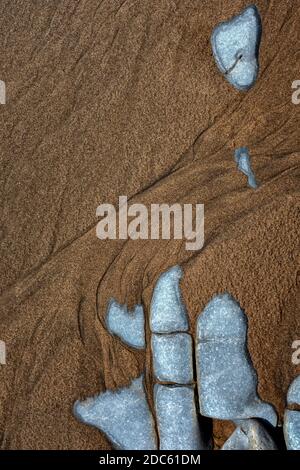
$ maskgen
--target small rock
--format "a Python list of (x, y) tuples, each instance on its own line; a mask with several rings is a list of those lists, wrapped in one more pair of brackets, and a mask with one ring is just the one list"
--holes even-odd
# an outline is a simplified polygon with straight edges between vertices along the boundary
[(243, 432), (241, 428), (237, 427), (233, 433), (227, 440), (224, 444), (222, 448), (222, 450), (249, 450), (249, 440), (247, 435)]
[(284, 426), (283, 426), (286, 445), (288, 450), (300, 450), (300, 412), (296, 411), (286, 410), (284, 416)]
[(214, 29), (211, 39), (213, 54), (217, 65), (219, 69), (225, 76), (228, 81), (237, 89), (242, 91), (247, 90), (253, 86), (257, 78), (259, 68), (258, 59), (262, 28), (260, 15), (256, 5), (251, 5), (240, 14), (227, 21), (220, 24)]
[(155, 385), (154, 390), (154, 395), (158, 428), (159, 432), (160, 450), (200, 450), (206, 448), (199, 427), (198, 417), (197, 417), (193, 387), (179, 387), (173, 386)]
[(225, 450), (277, 450), (277, 447), (274, 441), (268, 432), (262, 424), (258, 420), (251, 419), (247, 420), (235, 421), (238, 426), (234, 432), (231, 436), (225, 443), (222, 449)]
[(196, 354), (198, 387), (200, 410), (202, 415), (216, 419), (231, 420), (254, 418), (263, 418), (275, 426), (277, 422), (277, 414), (271, 405), (260, 400), (257, 394), (257, 375), (251, 362), (247, 347), (247, 317), (233, 297), (226, 293), (214, 297), (199, 316), (197, 322), (197, 341)]
[(300, 405), (300, 376), (298, 376), (292, 383), (289, 388), (287, 396), (287, 403), (290, 405), (297, 404), (295, 405)]
[(76, 402), (74, 406), (74, 414), (82, 422), (96, 427), (106, 434), (116, 449), (127, 450), (157, 450), (157, 440), (153, 418), (149, 408), (145, 393), (143, 382), (143, 375), (133, 381), (129, 387), (114, 391), (107, 391), (93, 398), (90, 398), (83, 402)]
[(160, 276), (154, 289), (150, 310), (150, 328), (153, 333), (164, 333), (183, 332), (189, 330), (189, 325), (188, 318), (185, 306), (182, 301), (179, 283), (183, 273), (179, 266), (175, 266)]
[(172, 382), (180, 384), (190, 384), (193, 380), (193, 370), (192, 347), (192, 340), (190, 335), (186, 333), (175, 333), (177, 334), (161, 335), (154, 334), (151, 339), (153, 359), (153, 364), (154, 374), (157, 379), (163, 382)]
[(256, 189), (258, 186), (254, 173), (251, 167), (249, 151), (246, 147), (241, 147), (235, 151), (235, 162), (236, 160), (238, 170), (245, 174), (248, 178), (248, 185), (254, 189)]
[(110, 333), (116, 335), (125, 343), (132, 347), (139, 349), (145, 349), (145, 331), (143, 307), (140, 305), (135, 306), (134, 311), (128, 311), (126, 305), (121, 305), (116, 301), (113, 298), (109, 303), (106, 316), (106, 324)]
[[(286, 410), (284, 416), (284, 433), (286, 445), (288, 450), (300, 450), (300, 411)], [(300, 376), (298, 376), (292, 383), (289, 388), (287, 395), (287, 405), (300, 405)]]

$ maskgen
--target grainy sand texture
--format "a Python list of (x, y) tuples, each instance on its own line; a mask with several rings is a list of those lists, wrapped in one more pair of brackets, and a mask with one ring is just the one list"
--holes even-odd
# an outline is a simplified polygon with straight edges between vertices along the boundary
[[(110, 449), (111, 445), (100, 431), (76, 421), (71, 411), (75, 400), (129, 384), (146, 369), (146, 388), (151, 403), (153, 382), (149, 344), (145, 352), (131, 349), (107, 332), (104, 319), (108, 300), (112, 297), (131, 308), (137, 303), (143, 303), (147, 319), (154, 285), (160, 273), (179, 263), (185, 274), (180, 284), (194, 334), (197, 316), (214, 294), (227, 291), (235, 297), (248, 316), (248, 348), (258, 375), (260, 397), (275, 406), (282, 420), (288, 386), (300, 372), (300, 367), (292, 363), (292, 342), (300, 338), (299, 242), (300, 136), (300, 107), (292, 103), (292, 81), (300, 79), (299, 60), (300, 0), (256, 0), (264, 24), (260, 53), (260, 72), (256, 85), (246, 93), (235, 90), (217, 69), (212, 53), (210, 39), (213, 28), (250, 4), (244, 0), (17, 0), (0, 0), (0, 78), (7, 84), (7, 103), (0, 106), (1, 209), (0, 338), (7, 345), (7, 365), (0, 365), (0, 448), (5, 449)], [(120, 195), (127, 195), (131, 203), (203, 203), (205, 207), (205, 245), (200, 252), (186, 251), (184, 240), (99, 240), (96, 236), (96, 208), (101, 203), (117, 204)], [(255, 190), (248, 187), (246, 177), (236, 169), (234, 150), (242, 145), (249, 148), (252, 166), (260, 186)], [(215, 422), (215, 445), (220, 446), (232, 429), (230, 423)]]

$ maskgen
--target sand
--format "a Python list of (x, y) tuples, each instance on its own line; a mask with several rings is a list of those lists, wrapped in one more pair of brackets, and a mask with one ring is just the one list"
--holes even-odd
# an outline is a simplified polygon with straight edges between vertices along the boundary
[[(300, 107), (292, 104), (292, 81), (299, 79), (299, 41), (300, 1), (256, 0), (263, 22), (259, 80), (247, 94), (236, 91), (217, 70), (209, 44), (212, 28), (249, 4), (244, 0), (142, 0), (38, 0), (34, 2), (0, 0), (0, 77), (7, 85), (7, 104), (0, 107), (1, 177), (1, 283), (0, 339), (7, 343), (7, 364), (0, 366), (0, 441), (2, 449), (111, 449), (110, 443), (100, 432), (78, 422), (71, 413), (74, 400), (126, 385), (146, 368), (147, 394), (152, 401), (152, 379), (150, 349), (143, 352), (132, 350), (108, 334), (103, 323), (107, 301), (112, 297), (131, 306), (142, 301), (148, 317), (153, 286), (161, 272), (178, 263), (183, 267), (182, 293), (188, 308), (193, 333), (196, 318), (213, 294), (227, 290), (239, 301), (249, 319), (249, 350), (258, 375), (260, 396), (274, 405), (282, 419), (287, 388), (300, 369), (292, 363), (292, 342), (300, 337), (299, 243)], [(127, 241), (99, 240), (96, 236), (96, 208), (101, 202), (116, 204), (120, 195), (127, 195), (131, 202), (156, 203), (205, 203), (205, 247), (199, 252), (186, 251), (184, 241)], [(247, 187), (245, 176), (236, 170), (233, 153), (238, 146), (247, 146), (260, 188), (255, 191)], [(214, 425), (217, 446), (222, 444), (231, 427)]]

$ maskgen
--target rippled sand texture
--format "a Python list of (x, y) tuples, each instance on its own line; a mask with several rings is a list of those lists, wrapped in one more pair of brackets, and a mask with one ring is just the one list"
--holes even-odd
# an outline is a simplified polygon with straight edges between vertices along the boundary
[[(110, 444), (100, 432), (77, 421), (71, 412), (76, 400), (129, 384), (147, 368), (146, 382), (149, 401), (153, 410), (150, 338), (148, 329), (146, 351), (132, 349), (107, 332), (105, 318), (107, 303), (111, 298), (130, 309), (142, 303), (148, 319), (153, 286), (160, 274), (171, 266), (180, 265), (185, 273), (181, 285), (194, 335), (197, 316), (215, 293), (227, 291), (236, 299), (248, 316), (248, 348), (258, 375), (260, 397), (275, 406), (282, 419), (287, 388), (300, 370), (291, 360), (293, 341), (300, 338), (299, 245), (300, 106), (291, 104), (292, 81), (299, 79), (299, 41), (300, 3), (292, 0), (256, 0), (263, 22), (259, 77), (255, 87), (246, 93), (235, 90), (220, 73), (212, 56), (210, 38), (213, 27), (247, 7), (248, 1), (190, 0), (114, 0), (39, 0), (35, 2), (0, 0), (0, 78), (7, 84), (7, 104), (0, 107), (1, 177), (1, 294), (0, 337), (7, 345), (7, 366), (0, 365), (0, 440), (2, 449), (110, 449)], [(205, 203), (205, 247), (199, 254), (185, 250), (185, 241), (101, 241), (96, 238), (96, 207), (103, 202), (117, 203), (120, 194), (142, 203)], [(250, 151), (252, 168), (260, 184), (256, 191), (248, 187), (246, 178), (236, 167), (233, 150), (246, 146)], [(222, 445), (229, 432), (227, 424), (214, 423), (216, 445)]]

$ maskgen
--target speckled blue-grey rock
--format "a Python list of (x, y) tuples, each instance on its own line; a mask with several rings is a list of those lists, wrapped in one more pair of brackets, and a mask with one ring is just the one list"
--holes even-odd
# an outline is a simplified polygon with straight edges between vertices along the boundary
[(160, 450), (198, 450), (205, 449), (205, 445), (200, 431), (198, 419), (196, 411), (194, 395), (194, 388), (187, 386), (179, 387), (173, 386), (155, 385), (154, 390), (154, 396), (158, 428), (160, 445)]
[(286, 410), (284, 416), (284, 427), (283, 425), (285, 441), (288, 450), (300, 450), (300, 412), (296, 411)]
[(90, 398), (83, 402), (76, 402), (74, 406), (74, 413), (77, 418), (85, 423), (96, 427), (106, 434), (116, 449), (131, 450), (157, 450), (157, 440), (153, 418), (148, 405), (144, 389), (143, 380), (143, 375), (133, 381), (129, 387), (114, 391), (107, 391), (95, 397)]
[(111, 299), (108, 306), (106, 317), (106, 324), (110, 333), (116, 335), (125, 343), (134, 348), (143, 349), (145, 348), (145, 331), (143, 307), (140, 305), (135, 306), (134, 311), (128, 311), (126, 305), (121, 305), (113, 299)]
[(251, 418), (263, 418), (275, 426), (277, 422), (277, 416), (273, 407), (260, 399), (257, 394), (257, 375), (253, 367), (247, 348), (247, 317), (233, 297), (226, 293), (214, 297), (207, 305), (197, 321), (197, 339), (196, 354), (198, 387), (200, 410), (202, 415), (218, 419), (231, 420)]
[(154, 374), (157, 379), (163, 382), (172, 382), (180, 384), (190, 384), (193, 380), (192, 337), (186, 333), (176, 333), (172, 334), (161, 335), (153, 334), (151, 340)]
[(228, 438), (222, 447), (222, 450), (249, 450), (249, 440), (247, 435), (243, 432), (241, 428), (237, 427), (230, 437)]
[(295, 404), (300, 405), (300, 376), (298, 376), (292, 383), (289, 388), (287, 395), (287, 403), (290, 405)]
[(174, 266), (160, 276), (155, 286), (151, 302), (150, 313), (150, 328), (153, 333), (170, 333), (183, 331), (187, 331), (189, 328), (189, 324), (186, 309), (181, 297), (180, 287), (179, 283), (183, 273), (179, 266)]
[(212, 34), (211, 41), (214, 58), (219, 69), (225, 76), (228, 81), (237, 89), (242, 91), (247, 90), (253, 86), (258, 76), (259, 66), (258, 58), (262, 27), (259, 11), (255, 5), (250, 5), (242, 13), (225, 22), (220, 23), (214, 30)]
[[(284, 434), (287, 447), (288, 450), (300, 450), (300, 411), (285, 410), (284, 419)], [(289, 388), (287, 395), (287, 405), (300, 405), (300, 376), (298, 376), (292, 383)]]
[(222, 448), (222, 450), (277, 450), (277, 446), (267, 430), (262, 423), (261, 424), (258, 420), (251, 419), (247, 420), (236, 421), (235, 424), (238, 426), (230, 437), (225, 443)]
[(254, 189), (256, 189), (258, 186), (254, 173), (251, 167), (249, 151), (248, 151), (247, 147), (242, 147), (236, 150), (235, 149), (235, 153), (234, 157), (237, 164), (237, 166), (238, 170), (245, 174), (248, 178), (248, 185)]

